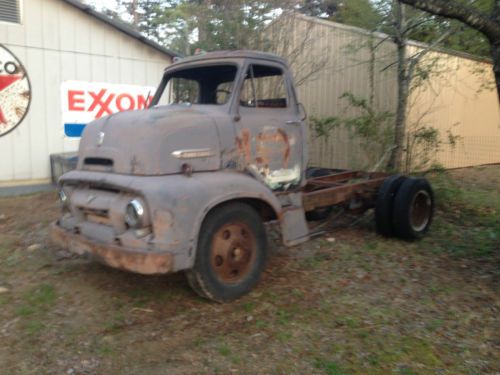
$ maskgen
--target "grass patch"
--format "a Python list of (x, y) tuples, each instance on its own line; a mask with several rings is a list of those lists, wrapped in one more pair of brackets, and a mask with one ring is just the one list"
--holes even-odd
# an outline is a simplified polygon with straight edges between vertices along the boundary
[(23, 324), (23, 328), (26, 334), (31, 335), (36, 335), (40, 333), (46, 328), (45, 324), (37, 320), (32, 320)]
[(337, 363), (333, 362), (333, 361), (322, 358), (317, 358), (314, 362), (314, 367), (318, 369), (323, 370), (325, 374), (332, 375), (344, 375), (346, 374)]
[(321, 267), (324, 263), (330, 259), (330, 254), (320, 253), (315, 254), (315, 255), (304, 258), (301, 263), (301, 268), (308, 269), (316, 269), (321, 268)]
[(426, 245), (430, 244), (435, 251), (444, 251), (459, 256), (487, 257), (492, 255), (495, 249), (499, 249), (500, 235), (500, 221), (497, 217), (500, 213), (500, 194), (494, 190), (490, 190), (478, 185), (470, 185), (465, 188), (461, 187), (458, 181), (454, 179), (446, 172), (441, 172), (429, 176), (435, 192), (438, 214), (431, 229), (431, 235), (423, 241)]
[(126, 321), (124, 314), (121, 312), (116, 312), (111, 318), (107, 320), (105, 326), (105, 330), (110, 331), (115, 331), (121, 328), (125, 325), (125, 321)]
[(55, 290), (53, 286), (49, 284), (43, 284), (31, 290), (23, 295), (23, 301), (21, 305), (15, 311), (17, 316), (29, 316), (39, 314), (43, 314), (51, 308), (55, 301), (57, 296)]
[(289, 312), (283, 309), (279, 309), (276, 314), (277, 322), (282, 325), (288, 325), (290, 321), (291, 315)]
[(26, 300), (33, 305), (42, 307), (48, 306), (52, 304), (56, 298), (55, 290), (53, 286), (49, 284), (43, 284), (36, 288), (30, 293), (26, 295)]
[(287, 331), (281, 331), (277, 333), (277, 338), (280, 343), (284, 344), (290, 342), (293, 337), (293, 335), (291, 332)]
[(217, 350), (219, 354), (225, 357), (227, 357), (231, 355), (231, 351), (228, 345), (223, 343), (224, 344), (220, 344), (217, 348)]
[(101, 356), (105, 356), (113, 354), (113, 348), (107, 344), (102, 344), (98, 346), (97, 350), (97, 354)]
[(254, 302), (247, 302), (243, 304), (243, 308), (246, 313), (250, 313), (254, 310), (256, 305), (255, 304)]
[(428, 331), (433, 332), (442, 327), (444, 323), (442, 319), (434, 319), (428, 322), (427, 322), (425, 326)]

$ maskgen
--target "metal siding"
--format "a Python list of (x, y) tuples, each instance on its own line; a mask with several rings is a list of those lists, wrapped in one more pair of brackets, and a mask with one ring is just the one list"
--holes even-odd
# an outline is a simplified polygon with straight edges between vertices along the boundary
[(12, 132), (0, 138), (0, 184), (15, 184), (21, 180), (49, 179), (50, 175), (49, 154), (77, 150), (78, 140), (65, 138), (61, 116), (61, 83), (66, 80), (82, 80), (154, 86), (158, 85), (163, 69), (172, 62), (169, 57), (104, 23), (59, 0), (24, 0), (23, 21), (22, 25), (16, 24), (0, 23), (0, 42), (12, 51), (26, 67), (32, 85), (32, 100), (28, 114), (21, 124)]
[(26, 46), (43, 48), (43, 30), (42, 26), (43, 24), (41, 16), (42, 12), (42, 4), (44, 0), (40, 1), (32, 0), (27, 0), (24, 5), (24, 20), (23, 25), (26, 31), (25, 36), (25, 40), (24, 42)]
[[(454, 149), (445, 143), (436, 155), (436, 161), (449, 168), (500, 162), (500, 115), (496, 90), (480, 90), (485, 82), (494, 83), (491, 64), (440, 52), (432, 52), (429, 56), (439, 56), (442, 64), (440, 75), (432, 78), (431, 83), (410, 96), (408, 124), (409, 128), (423, 112), (429, 112), (425, 118), (426, 124), (440, 130), (444, 140), (447, 128), (453, 128), (453, 132), (461, 138)], [(302, 53), (302, 61), (313, 61), (327, 55), (328, 64), (315, 80), (311, 80), (298, 88), (299, 99), (305, 106), (309, 115), (318, 117), (337, 116), (353, 116), (360, 112), (348, 107), (346, 101), (338, 98), (346, 91), (368, 99), (369, 93), (369, 75), (368, 71), (369, 49), (363, 48), (354, 53), (347, 51), (368, 41), (368, 34), (360, 29), (297, 15), (291, 30), (286, 18), (277, 21), (267, 34), (289, 32), (295, 44), (300, 43), (300, 38), (313, 24), (313, 48)], [(327, 138), (314, 138), (314, 134), (310, 133), (310, 164), (328, 167), (350, 168), (373, 167), (377, 160), (370, 160), (370, 155), (364, 155), (359, 141), (349, 135), (346, 129), (334, 129)], [(396, 65), (386, 68), (397, 60), (395, 46), (391, 41), (385, 41), (377, 48), (375, 71), (375, 107), (380, 111), (395, 112), (397, 100), (397, 86)], [(413, 55), (421, 47), (411, 46), (408, 55)], [(381, 35), (375, 37), (375, 44), (383, 40)], [(477, 70), (485, 70), (481, 75)]]
[[(484, 164), (500, 162), (500, 112), (491, 64), (467, 59), (456, 56), (438, 52), (432, 52), (425, 58), (438, 60), (440, 74), (433, 76), (429, 82), (414, 92), (410, 98), (410, 103), (408, 120), (409, 126), (419, 122), (438, 129), (445, 140), (436, 155), (436, 161), (448, 168), (456, 168)], [(446, 134), (448, 130), (460, 137), (455, 147), (446, 142)], [(485, 83), (492, 83), (491, 89), (481, 89)], [(417, 53), (420, 49), (416, 47), (411, 47), (410, 54)]]
[[(30, 116), (28, 115), (23, 121), (29, 125), (27, 126), (19, 126), (5, 137), (11, 137), (12, 147), (12, 155), (14, 163), (13, 168), (13, 178), (18, 179), (26, 179), (31, 178), (31, 166), (30, 161), (31, 161), (30, 138), (31, 127), (29, 123), (30, 121)], [(11, 46), (11, 51), (17, 56), (19, 60), (25, 62), (25, 66), (29, 65), (29, 61), (34, 61), (28, 50), (15, 46)], [(33, 80), (30, 76), (31, 80), (31, 85), (33, 88)], [(33, 100), (31, 104), (33, 106)]]
[(50, 49), (57, 50), (60, 48), (59, 35), (58, 31), (60, 30), (59, 24), (60, 22), (60, 18), (59, 14), (60, 4), (56, 4), (52, 5), (46, 2), (42, 1), (42, 5), (41, 20), (50, 20), (50, 22), (41, 22), (42, 34), (43, 39), (42, 41), (44, 49)]
[[(318, 117), (339, 116), (354, 116), (358, 112), (348, 106), (345, 100), (339, 98), (343, 93), (349, 92), (359, 96), (367, 97), (369, 93), (368, 72), (369, 51), (365, 48), (359, 48), (361, 44), (366, 43), (368, 39), (363, 35), (327, 22), (311, 22), (310, 18), (298, 16), (290, 32), (296, 45), (300, 43), (301, 37), (309, 30), (312, 34), (312, 41), (308, 51), (303, 53), (302, 62), (307, 61), (312, 62), (326, 55), (327, 63), (324, 69), (314, 78), (298, 87), (299, 100), (304, 104), (310, 116)], [(363, 154), (358, 141), (353, 138), (346, 129), (334, 129), (327, 138), (315, 138), (312, 131), (310, 135), (310, 164), (328, 167), (351, 168), (362, 167), (369, 162)], [(376, 105), (380, 110), (394, 110), (396, 101), (394, 81), (394, 70), (390, 69), (384, 73), (377, 74), (375, 83)], [(377, 58), (384, 60), (381, 56), (394, 53), (394, 49), (383, 43), (377, 54)], [(289, 27), (288, 23), (285, 19), (284, 24), (278, 22), (276, 30), (270, 31), (282, 33), (284, 28)], [(378, 99), (377, 93), (381, 93), (382, 99)]]
[[(45, 104), (44, 113), (44, 118), (46, 125), (46, 132), (45, 137), (47, 144), (47, 153), (58, 152), (53, 150), (64, 150), (64, 135), (60, 117), (61, 107), (61, 96), (59, 84), (46, 84), (44, 88), (44, 95), (47, 99)], [(59, 51), (45, 51), (45, 76), (48, 82), (62, 82), (64, 74), (68, 74), (63, 69), (65, 59)], [(41, 160), (46, 161), (46, 155), (37, 155)], [(45, 167), (41, 171), (45, 174), (41, 178), (46, 178), (46, 172)]]
[[(49, 66), (46, 56), (47, 50), (37, 49), (27, 49), (27, 61), (29, 64), (29, 73), (33, 80), (32, 85), (32, 96), (30, 112), (39, 114), (36, 116), (28, 116), (26, 129), (29, 129), (29, 142), (25, 145), (29, 147), (29, 162), (20, 163), (21, 167), (24, 163), (27, 169), (29, 167), (30, 175), (23, 177), (20, 176), (15, 178), (38, 179), (46, 177), (46, 170), (49, 162), (45, 159), (48, 154), (46, 138), (48, 125), (46, 121), (47, 103), (52, 99), (45, 94), (45, 90), (48, 85), (54, 85), (50, 80), (50, 77), (45, 74), (45, 66)], [(22, 128), (23, 123), (18, 129)]]

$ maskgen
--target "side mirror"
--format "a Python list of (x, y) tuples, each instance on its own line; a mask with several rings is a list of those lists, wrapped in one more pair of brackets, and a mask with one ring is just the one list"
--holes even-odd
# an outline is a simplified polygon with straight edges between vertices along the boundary
[(302, 103), (298, 103), (297, 108), (298, 106), (298, 111), (301, 118), (301, 121), (305, 121), (307, 118), (307, 113), (303, 104)]

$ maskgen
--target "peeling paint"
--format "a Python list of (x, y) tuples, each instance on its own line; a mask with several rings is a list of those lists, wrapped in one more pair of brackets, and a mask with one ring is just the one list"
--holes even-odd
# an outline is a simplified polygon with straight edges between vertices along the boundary
[(287, 168), (290, 156), (290, 146), (288, 136), (286, 132), (279, 128), (269, 127), (265, 127), (262, 132), (257, 135), (255, 143), (255, 154), (256, 156), (255, 161), (259, 164), (269, 165), (270, 164), (277, 163), (281, 164), (284, 168)]
[(286, 190), (290, 187), (299, 183), (301, 175), (301, 168), (299, 164), (297, 164), (291, 169), (284, 169), (284, 168), (272, 171), (267, 168), (260, 168), (255, 165), (250, 165), (249, 169), (255, 177), (256, 177), (268, 186), (273, 190), (280, 189), (280, 188)]

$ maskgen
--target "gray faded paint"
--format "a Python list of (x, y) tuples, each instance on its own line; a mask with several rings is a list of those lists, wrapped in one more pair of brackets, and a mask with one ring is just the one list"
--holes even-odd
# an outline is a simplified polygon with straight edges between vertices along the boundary
[[(199, 229), (208, 212), (219, 204), (236, 200), (243, 200), (261, 209), (266, 220), (276, 218), (281, 222), (284, 244), (291, 245), (308, 240), (308, 231), (304, 216), (300, 187), (305, 184), (306, 150), (304, 141), (307, 137), (305, 123), (301, 121), (292, 79), (285, 61), (269, 54), (246, 51), (213, 53), (181, 61), (166, 69), (165, 78), (172, 71), (206, 65), (233, 63), (238, 67), (231, 98), (226, 105), (180, 105), (160, 106), (156, 105), (167, 83), (165, 79), (161, 83), (150, 109), (116, 114), (89, 124), (82, 137), (77, 170), (67, 173), (61, 178), (60, 183), (70, 201), (71, 213), (62, 217), (53, 229), (53, 238), (77, 252), (90, 252), (111, 266), (144, 273), (160, 273), (189, 269), (194, 265)], [(240, 106), (240, 93), (248, 66), (253, 63), (281, 68), (284, 73), (289, 107), (276, 109), (256, 108), (243, 110)], [(124, 217), (126, 205), (133, 197), (145, 201), (147, 220), (151, 222), (152, 232), (139, 236), (125, 226)], [(134, 256), (138, 253), (153, 254), (158, 263), (156, 271), (141, 255), (138, 260), (148, 266), (138, 269)], [(132, 257), (130, 261), (117, 260), (117, 243)], [(206, 156), (184, 159), (174, 156), (185, 153), (208, 152)], [(291, 189), (292, 194), (285, 193), (275, 194), (276, 187), (284, 190)]]

